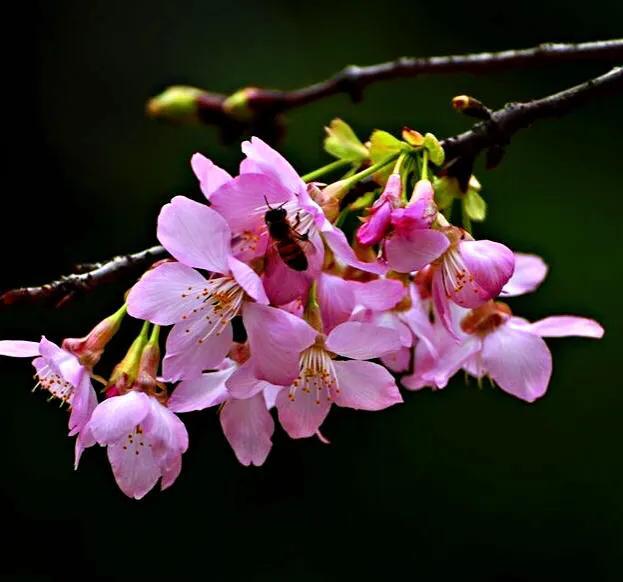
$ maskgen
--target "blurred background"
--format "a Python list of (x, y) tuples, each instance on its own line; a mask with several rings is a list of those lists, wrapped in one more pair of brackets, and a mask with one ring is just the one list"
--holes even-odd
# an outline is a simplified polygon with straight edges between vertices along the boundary
[[(556, 368), (547, 396), (531, 407), (489, 387), (456, 379), (444, 392), (406, 394), (406, 404), (375, 414), (334, 410), (323, 428), (331, 446), (313, 440), (290, 441), (277, 429), (272, 454), (262, 469), (240, 467), (225, 441), (215, 412), (185, 415), (192, 443), (180, 478), (172, 489), (137, 502), (126, 499), (115, 485), (103, 449), (89, 449), (77, 474), (72, 470), (73, 442), (66, 437), (66, 415), (39, 392), (32, 394), (31, 368), (26, 361), (1, 360), (2, 523), (5, 534), (0, 572), (45, 580), (74, 574), (88, 579), (167, 574), (216, 580), (479, 580), (483, 581), (619, 580), (623, 534), (621, 353), (623, 325), (621, 313), (621, 100), (615, 97), (600, 100), (563, 119), (543, 122), (517, 136), (498, 170), (479, 173), (490, 218), (475, 234), (505, 242), (514, 249), (542, 254), (551, 267), (550, 276), (536, 295), (511, 300), (515, 312), (531, 319), (567, 312), (597, 318), (607, 329), (604, 340), (550, 340)], [(154, 243), (157, 209), (175, 194), (199, 195), (187, 160), (198, 150), (233, 172), (240, 158), (238, 146), (222, 146), (214, 128), (172, 127), (145, 119), (144, 102), (169, 84), (186, 83), (225, 93), (249, 84), (290, 89), (322, 79), (349, 63), (370, 64), (404, 55), (427, 55), (527, 47), (545, 41), (583, 41), (622, 36), (623, 4), (595, 2), (574, 11), (567, 2), (440, 4), (398, 0), (388, 5), (324, 1), (302, 4), (284, 1), (104, 2), (22, 2), (5, 22), (13, 34), (3, 38), (5, 60), (3, 186), (0, 238), (2, 253), (0, 288), (42, 283), (70, 270), (73, 264), (139, 250)], [(608, 66), (581, 64), (479, 76), (456, 75), (387, 82), (370, 87), (358, 106), (341, 95), (290, 113), (282, 151), (302, 173), (329, 161), (321, 149), (324, 125), (339, 115), (365, 137), (376, 127), (396, 132), (405, 124), (443, 137), (466, 129), (470, 123), (448, 107), (453, 95), (470, 93), (491, 106), (542, 96), (606, 71)], [(77, 337), (118, 306), (124, 284), (105, 288), (58, 311), (42, 307), (17, 307), (0, 312), (0, 338)], [(121, 354), (125, 342), (118, 341), (108, 361)]]

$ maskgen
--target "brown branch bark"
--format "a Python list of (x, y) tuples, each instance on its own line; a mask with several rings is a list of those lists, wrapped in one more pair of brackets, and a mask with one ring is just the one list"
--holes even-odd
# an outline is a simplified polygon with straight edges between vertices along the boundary
[[(618, 64), (623, 62), (623, 38), (574, 44), (566, 43), (548, 43), (526, 49), (449, 56), (417, 57), (403, 57), (394, 61), (368, 66), (349, 66), (327, 79), (303, 88), (287, 91), (249, 87), (235, 93), (234, 97), (206, 91), (200, 92), (196, 99), (196, 114), (190, 118), (205, 124), (219, 127), (225, 140), (237, 139), (241, 134), (251, 131), (273, 139), (279, 136), (281, 129), (281, 114), (298, 107), (335, 95), (343, 93), (350, 95), (355, 102), (361, 100), (364, 87), (385, 80), (414, 77), (426, 74), (446, 74), (464, 72), (476, 74), (570, 62), (587, 61)], [(151, 116), (178, 120), (164, 109), (148, 106)]]
[[(515, 133), (541, 119), (560, 116), (597, 97), (611, 93), (623, 93), (623, 67), (616, 67), (609, 72), (576, 86), (546, 97), (523, 103), (511, 103), (499, 110), (492, 112), (489, 119), (478, 123), (470, 130), (456, 136), (447, 138), (441, 142), (446, 154), (446, 160), (450, 165), (459, 163), (467, 173), (471, 173), (471, 165), (478, 154), (484, 150), (506, 145)], [(0, 296), (0, 306), (20, 303), (65, 302), (77, 294), (87, 292), (103, 284), (118, 280), (124, 276), (167, 256), (163, 247), (155, 246), (138, 253), (117, 257), (109, 261), (80, 267), (79, 272), (38, 287), (21, 288), (8, 291)]]
[(148, 249), (136, 253), (116, 257), (108, 261), (88, 265), (90, 270), (64, 276), (57, 280), (35, 287), (27, 287), (10, 290), (0, 295), (0, 306), (7, 306), (17, 304), (54, 303), (58, 306), (66, 303), (80, 293), (86, 293), (103, 284), (114, 282), (127, 275), (134, 273), (167, 256), (165, 249), (161, 246), (154, 246)]

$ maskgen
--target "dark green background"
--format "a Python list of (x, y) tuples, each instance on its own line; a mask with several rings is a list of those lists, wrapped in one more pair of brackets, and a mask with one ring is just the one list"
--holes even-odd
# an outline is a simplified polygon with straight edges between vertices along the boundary
[[(621, 135), (623, 116), (620, 97), (597, 101), (563, 120), (544, 122), (516, 137), (501, 168), (480, 175), (491, 218), (477, 234), (504, 241), (515, 249), (541, 253), (551, 266), (551, 274), (537, 295), (511, 301), (519, 314), (535, 319), (553, 313), (577, 313), (597, 318), (607, 329), (604, 341), (552, 340), (556, 372), (547, 396), (531, 407), (488, 387), (482, 390), (457, 378), (443, 393), (407, 394), (406, 404), (373, 415), (335, 409), (324, 427), (332, 446), (313, 441), (289, 441), (277, 430), (274, 449), (263, 469), (240, 467), (222, 437), (215, 412), (185, 416), (192, 440), (181, 477), (171, 490), (134, 503), (118, 492), (102, 449), (89, 450), (78, 473), (72, 472), (72, 442), (66, 438), (66, 416), (39, 393), (32, 395), (29, 363), (2, 359), (2, 530), (2, 572), (66, 578), (71, 571), (90, 578), (181, 573), (211, 580), (616, 580), (620, 571), (623, 506), (621, 455), (623, 396), (621, 389)], [(593, 2), (576, 9), (567, 2), (475, 3), (392, 2), (371, 4), (321, 1), (306, 5), (283, 1), (155, 2), (52, 2), (27, 4), (4, 21), (15, 35), (4, 37), (3, 141), (5, 146), (1, 213), (2, 288), (42, 282), (70, 269), (73, 263), (140, 249), (154, 242), (157, 209), (174, 194), (198, 195), (187, 159), (198, 149), (233, 171), (239, 158), (238, 149), (221, 146), (213, 129), (169, 127), (143, 117), (144, 100), (168, 84), (183, 82), (227, 92), (249, 83), (288, 89), (319, 80), (348, 63), (368, 64), (406, 54), (423, 55), (529, 46), (542, 41), (575, 41), (622, 36), (622, 6)], [(511, 99), (527, 99), (558, 90), (606, 70), (605, 66), (581, 64), (479, 77), (459, 75), (384, 83), (367, 89), (364, 103), (354, 106), (342, 95), (291, 113), (283, 151), (303, 173), (327, 161), (320, 148), (323, 125), (336, 115), (345, 118), (364, 136), (375, 127), (396, 131), (404, 124), (445, 137), (469, 125), (448, 107), (451, 96), (468, 92), (496, 107)], [(36, 339), (42, 331), (53, 339), (79, 335), (118, 305), (123, 286), (102, 290), (58, 312), (40, 307), (19, 307), (0, 313), (0, 338)]]

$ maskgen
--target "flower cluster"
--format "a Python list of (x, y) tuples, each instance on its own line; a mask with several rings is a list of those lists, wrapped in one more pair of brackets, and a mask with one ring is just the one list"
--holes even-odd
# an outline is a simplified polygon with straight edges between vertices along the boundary
[[(38, 386), (70, 406), (69, 434), (76, 437), (76, 466), (86, 447), (105, 445), (114, 476), (124, 494), (140, 499), (160, 480), (162, 490), (174, 483), (180, 471), (189, 436), (178, 415), (217, 406), (222, 432), (242, 465), (263, 465), (271, 448), (274, 429), (273, 407), (282, 429), (292, 438), (317, 437), (327, 443), (320, 430), (333, 405), (375, 412), (402, 402), (399, 383), (406, 389), (443, 388), (459, 369), (479, 379), (486, 376), (504, 391), (529, 403), (545, 394), (552, 371), (551, 353), (542, 338), (568, 336), (602, 337), (603, 329), (595, 321), (573, 316), (548, 317), (533, 324), (512, 314), (505, 298), (534, 291), (546, 277), (547, 267), (540, 257), (514, 252), (499, 242), (475, 239), (470, 233), (471, 220), (483, 220), (486, 207), (474, 176), (464, 190), (444, 167), (443, 151), (433, 135), (405, 129), (402, 140), (377, 130), (364, 145), (344, 122), (333, 121), (324, 148), (338, 160), (302, 178), (278, 152), (256, 137), (242, 144), (244, 156), (238, 176), (232, 176), (199, 153), (190, 160), (205, 201), (176, 196), (160, 210), (156, 236), (172, 258), (153, 265), (131, 289), (122, 308), (80, 339), (65, 339), (60, 348), (44, 337), (38, 342), (0, 340), (0, 355), (33, 358)], [(93, 370), (127, 314), (144, 322), (140, 334), (106, 380)], [(466, 220), (461, 227), (450, 223), (453, 201), (460, 200)], [(342, 169), (345, 176), (327, 185), (317, 179)], [(169, 327), (162, 359), (159, 336), (163, 327)], [(103, 396), (99, 401), (91, 380), (103, 382)]]

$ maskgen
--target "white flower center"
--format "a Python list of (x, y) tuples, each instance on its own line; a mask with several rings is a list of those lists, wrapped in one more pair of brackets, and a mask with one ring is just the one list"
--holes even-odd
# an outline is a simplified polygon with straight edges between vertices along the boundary
[(209, 327), (207, 334), (198, 341), (202, 343), (213, 334), (220, 335), (227, 325), (240, 311), (245, 295), (243, 288), (231, 277), (220, 277), (209, 280), (205, 287), (199, 289), (191, 287), (182, 295), (182, 299), (192, 298), (195, 305), (198, 300), (202, 303), (193, 308), (191, 312), (182, 316), (182, 320), (196, 320), (201, 317), (205, 318)]
[(449, 299), (453, 293), (458, 294), (468, 285), (472, 287), (475, 293), (479, 292), (473, 276), (469, 271), (465, 265), (461, 255), (457, 248), (450, 248), (444, 255), (441, 268), (444, 288)]
[(51, 366), (47, 365), (39, 370), (35, 376), (37, 383), (33, 389), (34, 392), (39, 386), (50, 393), (50, 399), (55, 398), (59, 399), (61, 406), (65, 403), (70, 403), (74, 393), (74, 386), (68, 382), (57, 372)]

